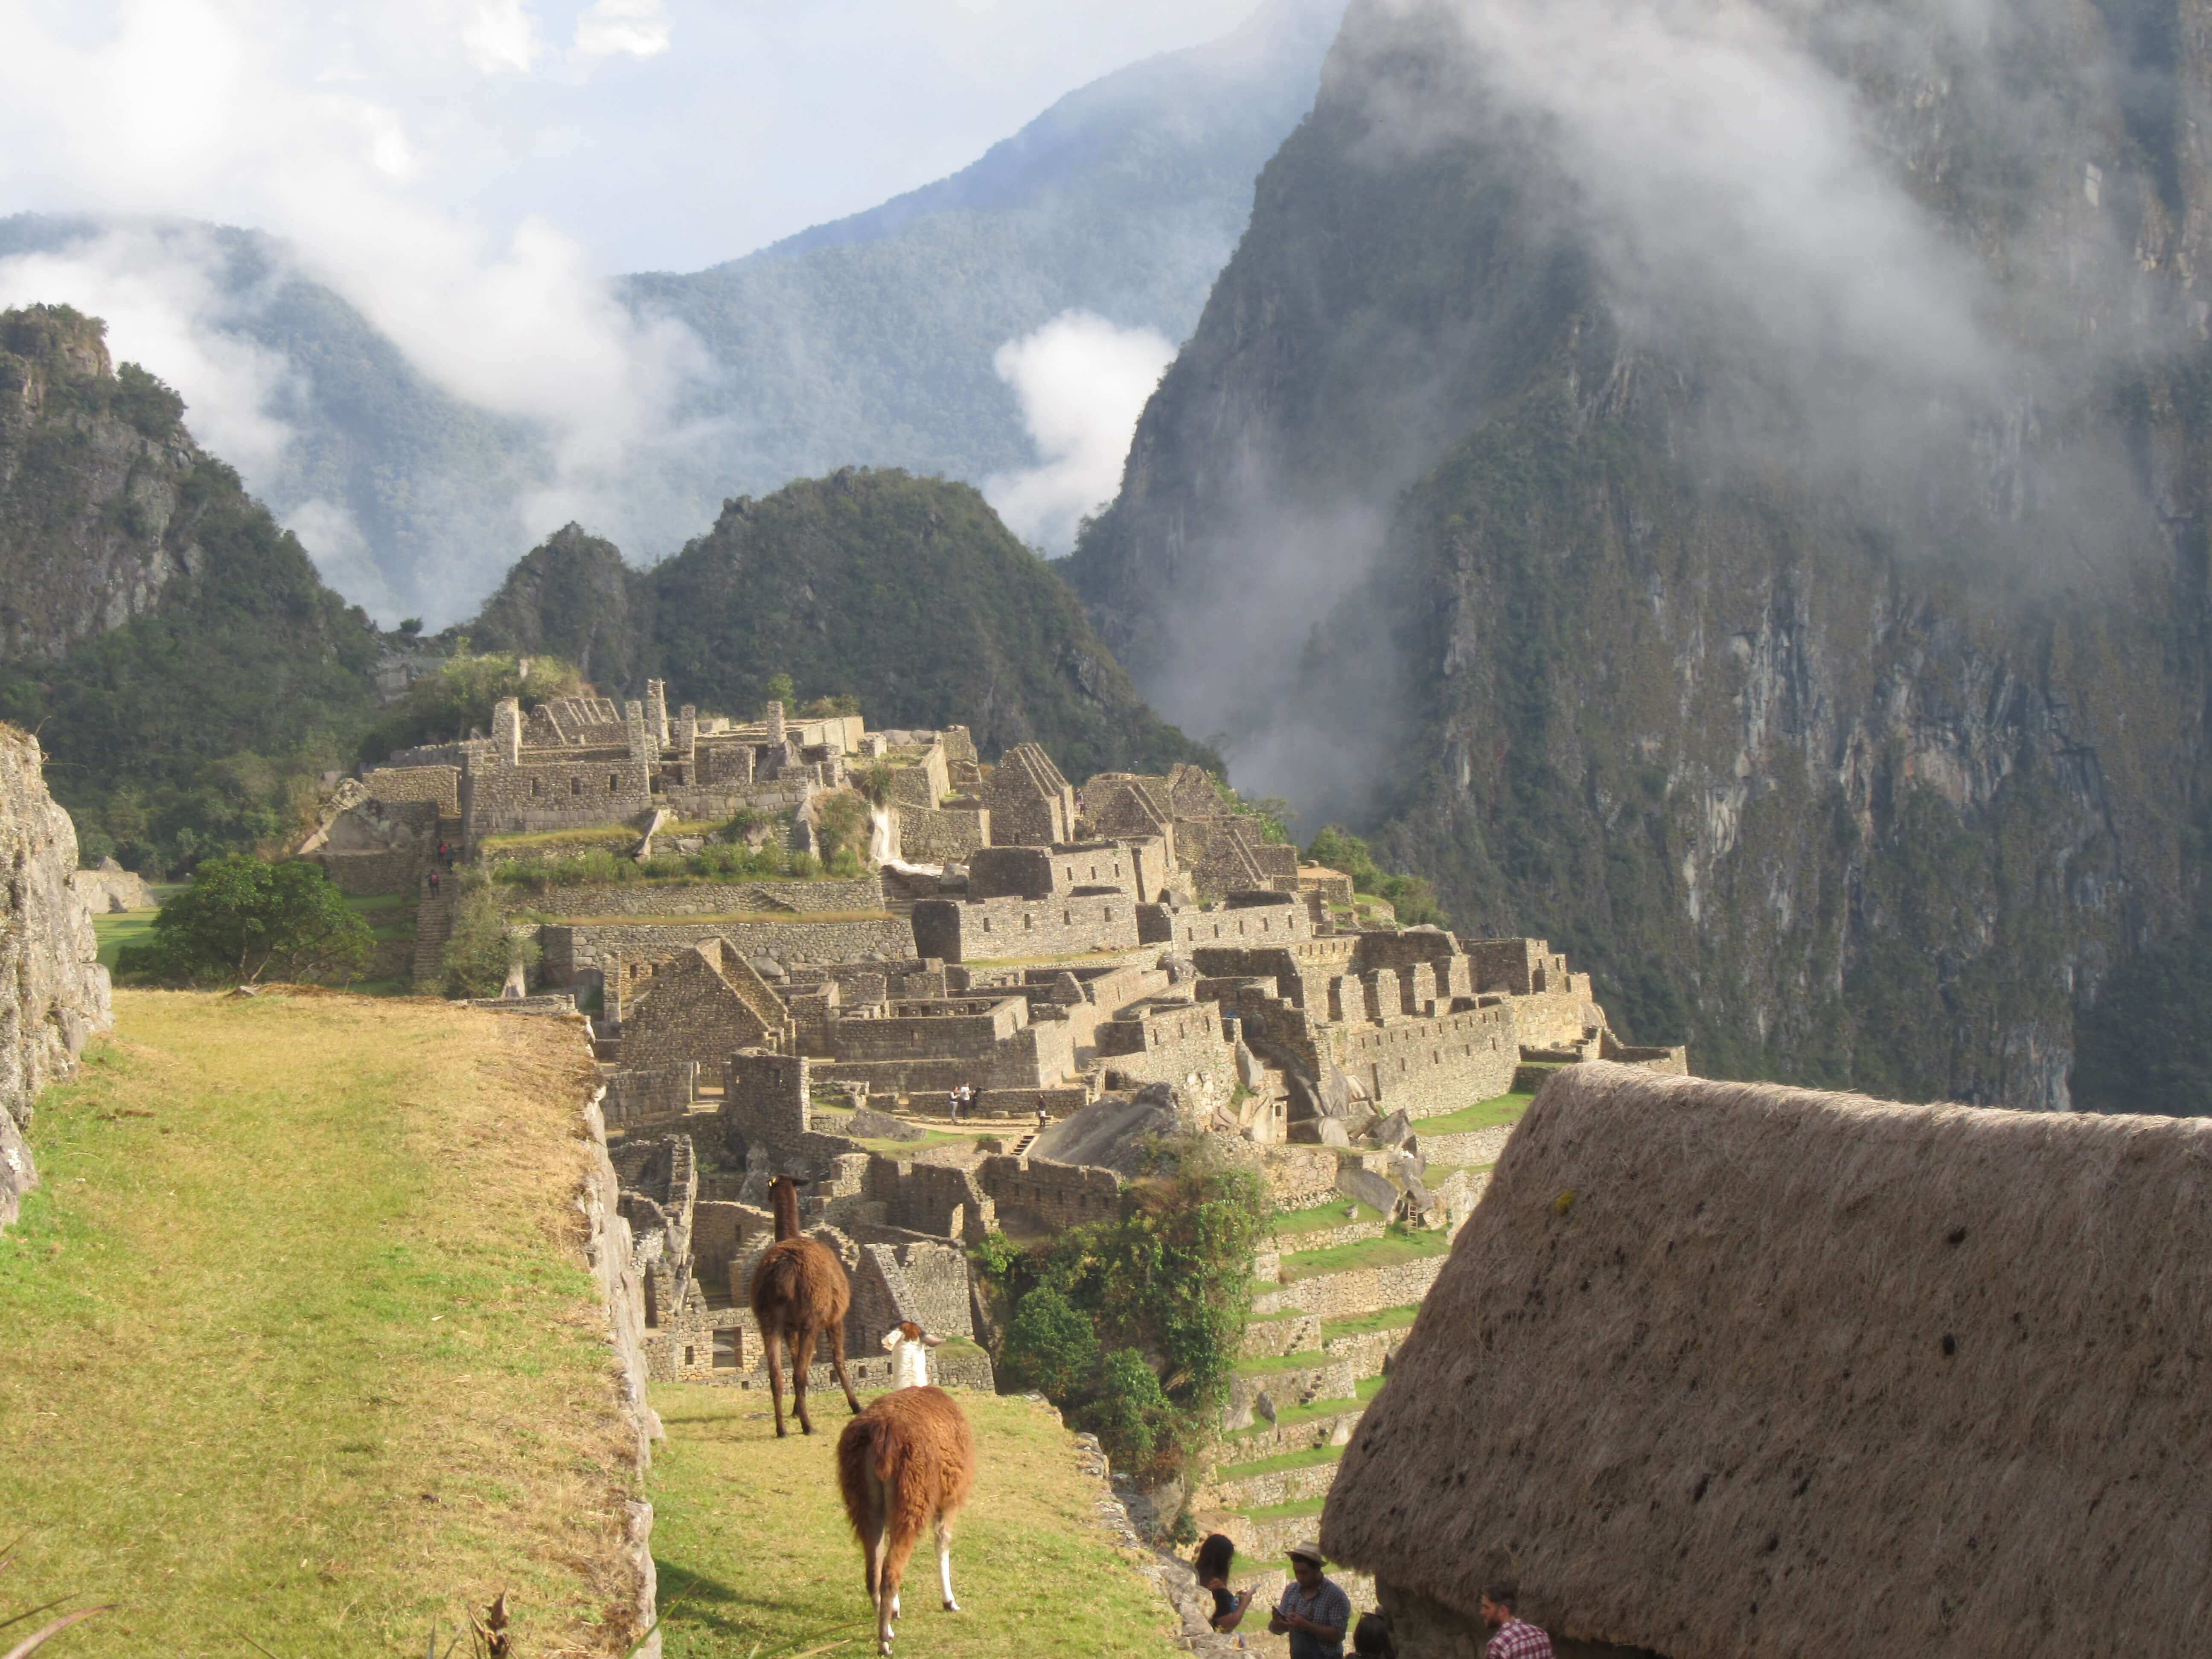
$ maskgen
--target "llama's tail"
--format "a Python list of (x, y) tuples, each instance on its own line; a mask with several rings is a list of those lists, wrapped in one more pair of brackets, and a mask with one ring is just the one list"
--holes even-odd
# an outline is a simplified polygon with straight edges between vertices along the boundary
[(865, 1540), (881, 1530), (886, 1520), (887, 1496), (892, 1487), (900, 1460), (896, 1436), (880, 1432), (885, 1426), (878, 1418), (866, 1413), (850, 1419), (841, 1434), (838, 1449), (839, 1483), (847, 1514), (856, 1535)]

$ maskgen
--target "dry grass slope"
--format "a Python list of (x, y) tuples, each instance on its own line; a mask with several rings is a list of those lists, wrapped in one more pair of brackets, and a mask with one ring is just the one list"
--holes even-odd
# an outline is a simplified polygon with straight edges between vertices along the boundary
[(572, 1030), (434, 1004), (310, 993), (249, 1000), (127, 990), (118, 994), (118, 1036), (94, 1048), (81, 1077), (43, 1099), (33, 1133), (47, 1179), (0, 1259), (0, 1534), (27, 1534), (9, 1591), (21, 1602), (71, 1594), (124, 1605), (65, 1638), (71, 1659), (111, 1655), (239, 1656), (252, 1640), (283, 1659), (420, 1650), (430, 1626), (509, 1589), (520, 1651), (540, 1659), (614, 1651), (633, 1589), (617, 1553), (633, 1480), (596, 1288), (581, 1267), (578, 1191), (587, 1152), (575, 1115), (589, 1079)]

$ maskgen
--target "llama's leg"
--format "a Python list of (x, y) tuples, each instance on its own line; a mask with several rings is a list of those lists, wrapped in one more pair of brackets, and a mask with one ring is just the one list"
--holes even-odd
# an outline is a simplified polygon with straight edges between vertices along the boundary
[(780, 1437), (786, 1437), (782, 1375), (782, 1345), (781, 1330), (774, 1326), (763, 1326), (763, 1340), (774, 1406), (776, 1434)]
[(810, 1436), (814, 1432), (807, 1407), (807, 1390), (809, 1374), (817, 1348), (818, 1328), (811, 1324), (801, 1325), (793, 1340), (793, 1375), (795, 1409), (803, 1432)]
[(845, 1333), (842, 1322), (836, 1322), (828, 1328), (835, 1370), (854, 1415), (858, 1415), (861, 1410), (848, 1374), (845, 1347)]
[(915, 1540), (911, 1519), (896, 1515), (896, 1492), (889, 1493), (893, 1512), (888, 1518), (884, 1562), (879, 1583), (879, 1654), (890, 1653), (893, 1623), (900, 1615), (900, 1585)]
[(882, 1485), (871, 1474), (867, 1476), (869, 1504), (860, 1528), (860, 1541), (863, 1552), (866, 1589), (872, 1605), (878, 1600), (884, 1547), (884, 1492)]
[(950, 1516), (940, 1512), (937, 1517), (935, 1529), (939, 1557), (940, 1575), (944, 1607), (945, 1611), (960, 1612), (952, 1587), (951, 1567), (951, 1523)]

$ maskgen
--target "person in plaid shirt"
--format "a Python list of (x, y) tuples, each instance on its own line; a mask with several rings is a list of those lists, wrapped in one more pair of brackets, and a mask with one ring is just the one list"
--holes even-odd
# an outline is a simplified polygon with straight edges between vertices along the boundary
[(1540, 1628), (1519, 1620), (1516, 1615), (1518, 1587), (1509, 1581), (1488, 1585), (1481, 1599), (1480, 1612), (1486, 1624), (1498, 1630), (1485, 1649), (1486, 1659), (1553, 1659), (1553, 1648), (1547, 1633)]

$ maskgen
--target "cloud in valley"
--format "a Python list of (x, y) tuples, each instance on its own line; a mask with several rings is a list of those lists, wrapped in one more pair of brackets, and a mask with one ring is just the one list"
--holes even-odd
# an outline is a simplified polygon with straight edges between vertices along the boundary
[(1151, 328), (1122, 328), (1088, 313), (1071, 311), (998, 349), (993, 362), (998, 375), (1015, 392), (1040, 463), (1033, 469), (992, 477), (985, 484), (986, 497), (1016, 535), (1057, 556), (1071, 549), (1079, 521), (1115, 495), (1138, 418), (1176, 350), (1169, 341)]

